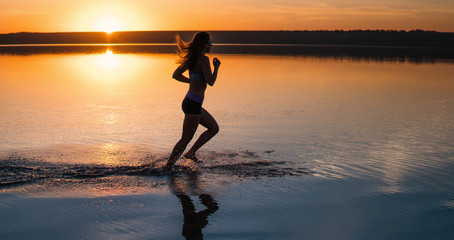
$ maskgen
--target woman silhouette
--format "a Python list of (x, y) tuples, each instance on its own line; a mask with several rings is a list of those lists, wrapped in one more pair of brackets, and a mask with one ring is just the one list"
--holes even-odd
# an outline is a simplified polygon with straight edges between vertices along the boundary
[[(199, 124), (207, 128), (200, 136), (188, 152), (183, 157), (190, 159), (197, 163), (199, 161), (195, 154), (202, 146), (218, 133), (219, 127), (215, 119), (202, 106), (207, 85), (213, 86), (216, 80), (219, 68), (221, 62), (216, 58), (213, 59), (214, 71), (211, 71), (210, 60), (205, 54), (209, 52), (212, 46), (212, 42), (209, 33), (205, 32), (197, 32), (190, 43), (185, 43), (177, 34), (176, 38), (180, 60), (180, 65), (173, 74), (173, 78), (181, 82), (189, 83), (189, 89), (182, 103), (182, 109), (185, 114), (181, 139), (175, 145), (167, 163), (163, 168), (163, 172), (171, 170), (176, 161), (177, 161), (193, 137), (197, 129)], [(182, 74), (189, 69), (189, 79)]]

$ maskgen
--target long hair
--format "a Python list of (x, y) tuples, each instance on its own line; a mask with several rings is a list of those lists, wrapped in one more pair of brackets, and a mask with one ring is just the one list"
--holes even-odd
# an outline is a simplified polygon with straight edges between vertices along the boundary
[(192, 69), (194, 65), (201, 53), (205, 45), (209, 42), (210, 38), (210, 34), (206, 32), (199, 32), (194, 35), (192, 40), (188, 43), (183, 41), (177, 33), (176, 38), (176, 42), (178, 47), (177, 52), (180, 58), (177, 62), (181, 64), (185, 64), (188, 68), (188, 69)]

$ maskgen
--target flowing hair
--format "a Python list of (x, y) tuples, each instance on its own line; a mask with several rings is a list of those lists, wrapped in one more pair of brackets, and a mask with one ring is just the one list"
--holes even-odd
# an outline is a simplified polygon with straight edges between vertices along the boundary
[(200, 55), (205, 45), (209, 42), (210, 38), (210, 34), (206, 32), (199, 32), (194, 35), (192, 40), (188, 43), (183, 41), (177, 33), (176, 38), (176, 42), (178, 47), (177, 52), (180, 58), (177, 62), (185, 65), (190, 69), (192, 69)]

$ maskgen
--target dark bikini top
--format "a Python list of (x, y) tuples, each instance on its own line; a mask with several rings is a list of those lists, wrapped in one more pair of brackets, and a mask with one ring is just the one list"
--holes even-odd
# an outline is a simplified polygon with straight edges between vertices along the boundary
[(205, 78), (203, 72), (193, 72), (189, 74), (190, 79), (193, 80), (205, 80)]

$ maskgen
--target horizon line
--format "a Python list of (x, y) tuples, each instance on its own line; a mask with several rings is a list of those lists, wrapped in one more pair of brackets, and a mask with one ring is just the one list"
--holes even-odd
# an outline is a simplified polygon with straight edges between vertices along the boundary
[(125, 30), (109, 32), (101, 31), (51, 31), (47, 32), (33, 31), (22, 31), (14, 32), (0, 33), (1, 34), (12, 34), (31, 33), (35, 34), (36, 33), (99, 33), (110, 34), (119, 33), (142, 32), (198, 32), (202, 31), (211, 32), (357, 32), (361, 31), (382, 32), (421, 32), (444, 33), (454, 33), (454, 32), (443, 32), (434, 30), (414, 29), (409, 30), (399, 29), (347, 29), (349, 30), (341, 29), (334, 29), (330, 30), (326, 29), (319, 29), (315, 30)]

